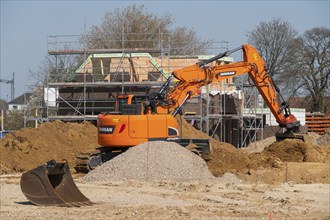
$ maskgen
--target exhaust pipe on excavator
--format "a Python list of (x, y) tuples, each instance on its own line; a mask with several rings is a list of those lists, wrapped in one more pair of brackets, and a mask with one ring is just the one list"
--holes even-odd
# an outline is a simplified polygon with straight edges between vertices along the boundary
[(57, 162), (55, 160), (51, 160), (40, 166), (32, 170), (23, 173), (21, 179), (20, 183), (21, 189), (26, 198), (36, 205), (47, 206), (79, 207), (81, 206), (92, 205), (91, 201), (81, 193), (74, 182), (70, 172), (69, 166), (67, 161), (63, 161)]

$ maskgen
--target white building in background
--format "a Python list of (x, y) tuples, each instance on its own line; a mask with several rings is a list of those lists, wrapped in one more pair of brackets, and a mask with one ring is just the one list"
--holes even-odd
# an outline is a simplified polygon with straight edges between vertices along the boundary
[(8, 103), (8, 110), (24, 110), (27, 106), (27, 104), (30, 99), (32, 95), (32, 93), (25, 93), (20, 96), (19, 96)]

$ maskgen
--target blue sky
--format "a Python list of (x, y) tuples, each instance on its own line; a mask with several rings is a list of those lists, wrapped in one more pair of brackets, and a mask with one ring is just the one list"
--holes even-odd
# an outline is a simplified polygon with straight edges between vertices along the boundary
[[(235, 48), (247, 42), (246, 37), (247, 32), (253, 30), (260, 22), (267, 21), (279, 17), (288, 22), (301, 34), (306, 30), (316, 27), (325, 27), (330, 28), (330, 0), (319, 1), (315, 0), (311, 1), (14, 1), (1, 1), (1, 66), (0, 79), (10, 80), (15, 71), (15, 98), (28, 90), (28, 86), (35, 83), (28, 78), (29, 70), (37, 70), (42, 61), (47, 54), (47, 35), (74, 35), (84, 33), (85, 19), (87, 30), (93, 25), (101, 24), (105, 12), (118, 8), (122, 8), (135, 3), (144, 5), (148, 11), (161, 15), (169, 13), (176, 19), (173, 27), (180, 26), (186, 26), (194, 29), (200, 38), (218, 41), (228, 41), (230, 49)], [(10, 84), (0, 83), (0, 99), (10, 100)]]

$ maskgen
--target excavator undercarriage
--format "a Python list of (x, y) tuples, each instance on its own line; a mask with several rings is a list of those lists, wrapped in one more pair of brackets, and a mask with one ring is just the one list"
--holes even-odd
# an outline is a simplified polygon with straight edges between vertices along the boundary
[(119, 148), (114, 148), (100, 147), (90, 151), (85, 152), (81, 152), (76, 155), (76, 166), (73, 168), (79, 173), (87, 173), (91, 170), (95, 169), (95, 168), (103, 163), (112, 159), (127, 150), (129, 148), (123, 148), (125, 149)]

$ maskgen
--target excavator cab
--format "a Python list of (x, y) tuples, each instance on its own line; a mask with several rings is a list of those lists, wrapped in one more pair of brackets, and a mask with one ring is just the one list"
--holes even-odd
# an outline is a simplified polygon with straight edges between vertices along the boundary
[(122, 105), (129, 104), (133, 103), (132, 102), (132, 98), (133, 100), (134, 95), (130, 94), (118, 94), (116, 98), (115, 109), (114, 109), (117, 114), (121, 113), (122, 109)]
[(92, 205), (92, 202), (80, 192), (73, 180), (70, 171), (69, 166), (67, 161), (63, 161), (57, 162), (55, 160), (51, 160), (40, 166), (34, 169), (24, 173), (22, 175), (20, 183), (20, 186), (23, 193), (29, 201), (36, 205), (45, 206), (54, 206), (73, 207), (77, 207), (89, 205)]

